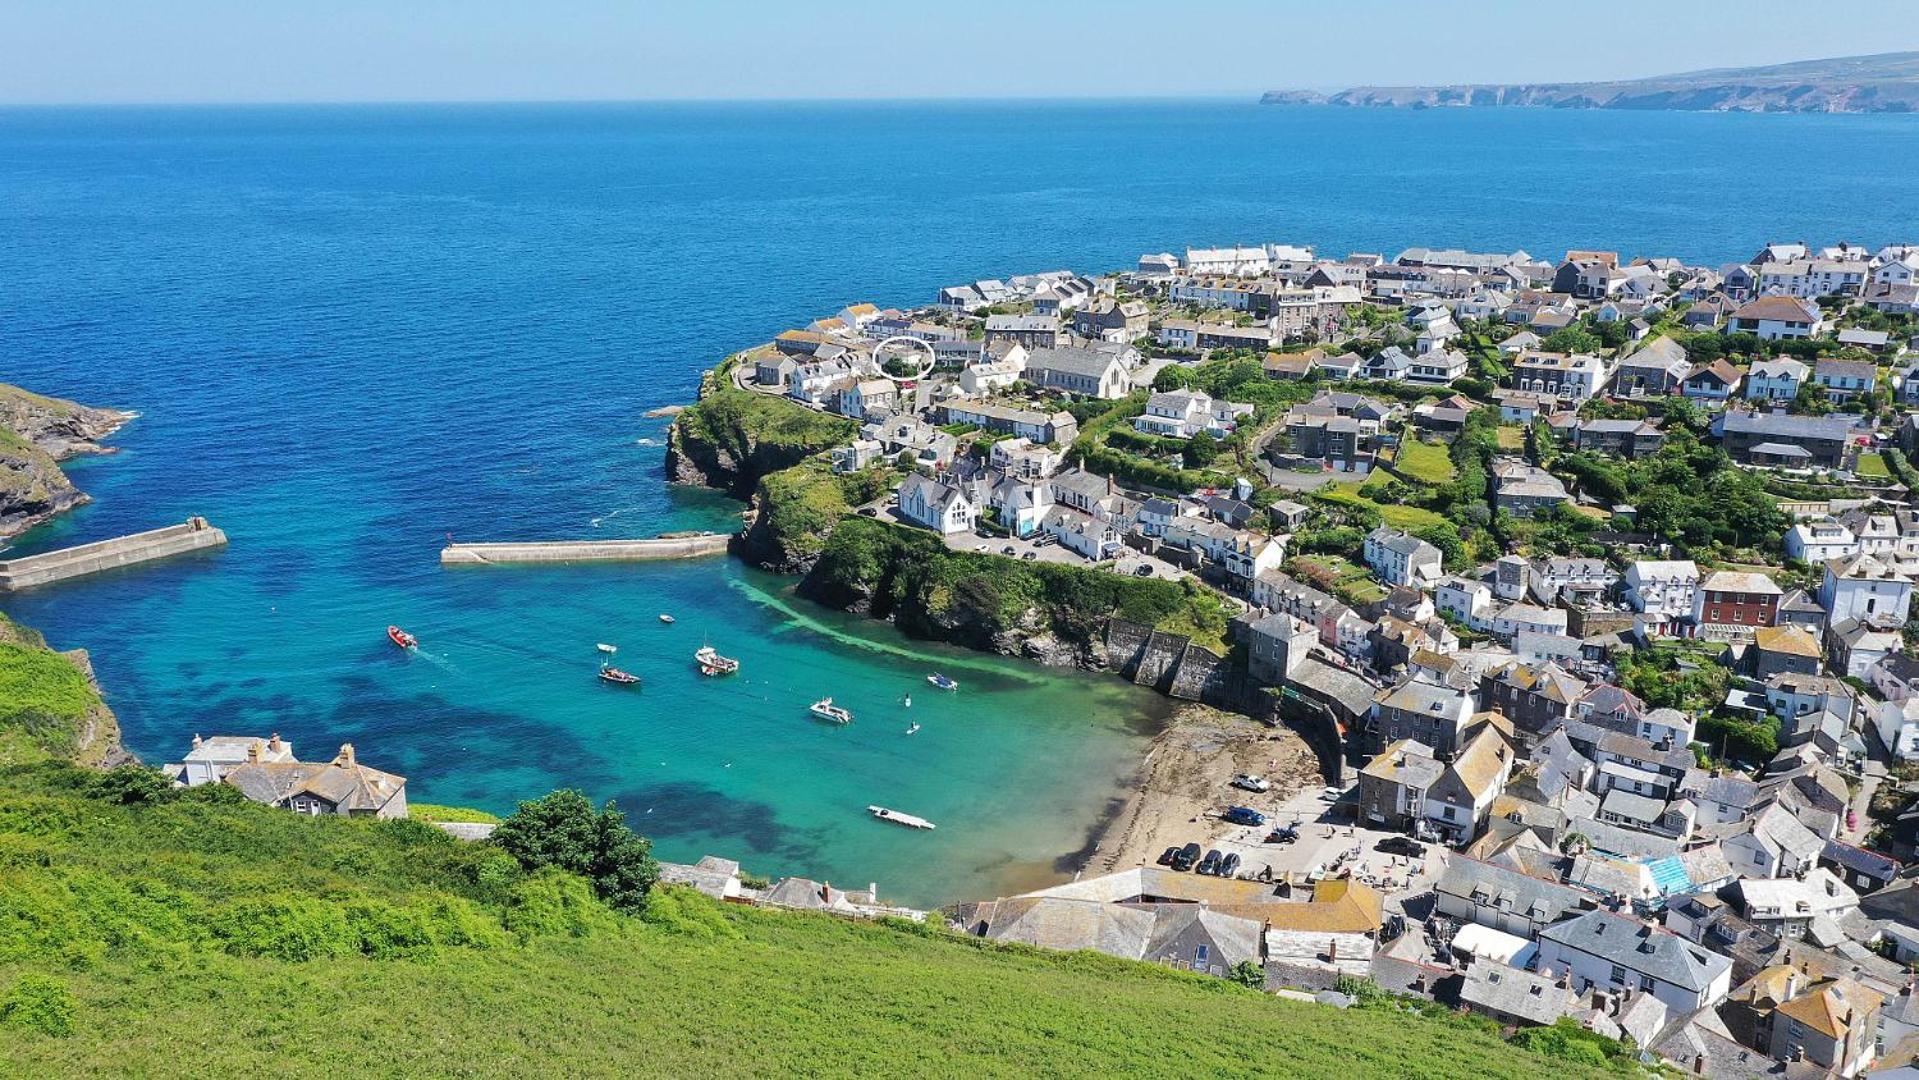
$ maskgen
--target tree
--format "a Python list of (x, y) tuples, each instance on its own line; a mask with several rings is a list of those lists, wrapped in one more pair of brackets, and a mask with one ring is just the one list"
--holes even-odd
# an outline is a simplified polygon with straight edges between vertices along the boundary
[(658, 880), (658, 868), (650, 854), (650, 842), (631, 831), (622, 814), (611, 801), (597, 812), (585, 795), (576, 790), (562, 788), (534, 801), (520, 803), (517, 812), (497, 827), (491, 839), (530, 872), (553, 866), (589, 880), (598, 896), (616, 910), (635, 912), (643, 910), (647, 894)]
[(1571, 354), (1588, 353), (1596, 353), (1602, 348), (1603, 344), (1600, 338), (1590, 330), (1583, 326), (1574, 324), (1553, 332), (1542, 340), (1540, 347), (1543, 351)]
[(1217, 440), (1208, 432), (1202, 431), (1192, 436), (1183, 451), (1184, 462), (1191, 468), (1203, 468), (1213, 463), (1219, 452)]

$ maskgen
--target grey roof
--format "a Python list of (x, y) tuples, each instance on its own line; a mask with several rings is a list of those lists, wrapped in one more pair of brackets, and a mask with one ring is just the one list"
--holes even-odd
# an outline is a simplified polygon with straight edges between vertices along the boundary
[(1369, 708), (1378, 689), (1372, 683), (1344, 669), (1307, 657), (1300, 662), (1288, 676), (1288, 681), (1311, 689), (1342, 706), (1353, 716), (1363, 715)]
[(1666, 803), (1659, 799), (1634, 793), (1623, 788), (1613, 788), (1606, 793), (1601, 802), (1601, 811), (1633, 821), (1650, 823), (1655, 821), (1666, 811)]
[(1694, 992), (1704, 991), (1722, 974), (1731, 969), (1731, 959), (1710, 952), (1670, 932), (1649, 927), (1634, 919), (1602, 910), (1595, 910), (1541, 930), (1540, 940), (1554, 942)]
[(1094, 378), (1099, 378), (1113, 365), (1119, 362), (1119, 358), (1110, 353), (1080, 348), (1041, 348), (1030, 351), (1027, 360), (1028, 371), (1054, 371)]
[(1753, 434), (1778, 439), (1797, 439), (1844, 440), (1858, 433), (1854, 420), (1844, 414), (1821, 417), (1791, 415), (1779, 412), (1751, 413), (1734, 410), (1723, 414), (1723, 430), (1729, 433)]
[(1089, 949), (1115, 956), (1141, 960), (1154, 933), (1155, 917), (1151, 911), (1098, 901), (1051, 897), (1018, 897), (997, 902), (985, 935), (994, 941), (1010, 941), (1052, 949), (1071, 950)]
[(1490, 961), (1476, 961), (1468, 970), (1459, 991), (1460, 1001), (1465, 1004), (1544, 1026), (1552, 1024), (1573, 1009), (1574, 997), (1570, 988), (1560, 986), (1554, 979)]
[(1437, 893), (1456, 897), (1501, 911), (1521, 914), (1541, 922), (1554, 922), (1587, 906), (1588, 895), (1575, 888), (1533, 877), (1507, 866), (1456, 856), (1447, 862), (1445, 870), (1434, 886)]

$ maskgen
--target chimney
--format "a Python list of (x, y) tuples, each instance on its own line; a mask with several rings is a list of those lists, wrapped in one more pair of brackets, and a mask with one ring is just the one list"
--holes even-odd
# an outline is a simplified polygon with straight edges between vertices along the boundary
[(250, 762), (259, 763), (262, 759), (263, 744), (256, 739), (248, 744), (248, 758)]
[(1337, 964), (1338, 956), (1338, 944), (1336, 938), (1329, 940), (1328, 959), (1329, 963)]
[(337, 764), (347, 767), (352, 767), (356, 765), (354, 746), (350, 743), (343, 743), (336, 759)]
[(1693, 1066), (1693, 1071), (1695, 1075), (1703, 1076), (1705, 1072), (1707, 1058), (1703, 1054), (1695, 1055)]
[(202, 747), (203, 741), (201, 734), (196, 733), (192, 739), (192, 745), (195, 749)]
[(268, 749), (276, 753), (280, 753), (284, 745), (278, 733), (273, 732), (268, 742)]

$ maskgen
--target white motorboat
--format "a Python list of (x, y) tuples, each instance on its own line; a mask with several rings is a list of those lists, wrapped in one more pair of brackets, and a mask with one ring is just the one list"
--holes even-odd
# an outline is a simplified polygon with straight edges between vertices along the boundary
[(606, 643), (597, 643), (596, 648), (599, 652), (609, 654), (617, 653), (617, 646)]
[(951, 691), (958, 689), (959, 685), (957, 681), (939, 673), (935, 673), (927, 675), (927, 681), (939, 689)]
[(933, 830), (937, 826), (927, 819), (876, 805), (868, 805), (867, 811), (880, 820), (922, 830)]
[(810, 705), (809, 711), (814, 717), (838, 724), (846, 724), (851, 722), (853, 718), (851, 712), (846, 708), (835, 705), (831, 697), (827, 697)]
[(708, 676), (720, 676), (733, 674), (739, 671), (740, 665), (738, 660), (720, 655), (712, 646), (704, 646), (694, 653), (694, 658), (702, 674)]

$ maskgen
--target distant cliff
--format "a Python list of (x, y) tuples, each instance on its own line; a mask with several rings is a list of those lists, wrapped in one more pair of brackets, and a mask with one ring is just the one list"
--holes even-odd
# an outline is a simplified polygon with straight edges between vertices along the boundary
[(707, 378), (698, 404), (679, 412), (669, 433), (665, 467), (670, 481), (713, 487), (743, 499), (752, 495), (764, 476), (796, 465), (815, 454), (853, 440), (858, 428), (854, 421), (812, 410), (779, 396), (740, 389), (732, 384), (730, 371), (725, 368)]
[(15, 535), (89, 499), (61, 471), (58, 462), (79, 454), (109, 452), (97, 443), (133, 418), (128, 413), (85, 406), (69, 401), (41, 396), (10, 385), (0, 384), (0, 538)]
[(1360, 86), (1332, 93), (1296, 90), (1267, 92), (1261, 104), (1429, 108), (1452, 107), (1524, 107), (1792, 113), (1919, 112), (1919, 51), (1805, 61), (1759, 67), (1718, 69), (1623, 81), (1514, 84), (1464, 84), (1441, 86)]

